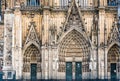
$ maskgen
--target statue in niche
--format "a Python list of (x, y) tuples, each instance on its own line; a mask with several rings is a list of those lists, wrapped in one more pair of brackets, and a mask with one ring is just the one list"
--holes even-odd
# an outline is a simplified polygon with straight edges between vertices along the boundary
[(20, 5), (20, 1), (18, 0), (16, 0), (15, 3), (16, 6), (19, 6)]
[(57, 41), (59, 39), (62, 34), (63, 30), (63, 27), (60, 27), (60, 31), (57, 36)]
[(49, 1), (47, 0), (43, 1), (45, 2), (45, 6), (49, 6)]
[(7, 64), (7, 65), (11, 65), (12, 63), (12, 61), (11, 63), (12, 59), (11, 55), (6, 55), (5, 59)]
[(12, 59), (11, 55), (6, 55), (6, 61), (11, 61)]
[(98, 17), (96, 13), (94, 16), (94, 28), (92, 28), (96, 31), (97, 31), (98, 23)]
[(54, 42), (56, 33), (57, 30), (55, 25), (53, 26), (51, 26), (49, 30), (50, 30), (50, 40), (53, 42), (51, 43), (56, 43)]

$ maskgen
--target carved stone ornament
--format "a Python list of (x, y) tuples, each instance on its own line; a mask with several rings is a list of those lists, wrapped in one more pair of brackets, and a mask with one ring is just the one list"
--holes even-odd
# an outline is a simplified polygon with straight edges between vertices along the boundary
[(113, 26), (109, 35), (108, 40), (108, 45), (109, 45), (114, 42), (119, 42), (120, 38), (119, 40), (119, 34), (120, 36), (118, 28), (116, 21), (115, 23), (114, 21)]
[(72, 27), (76, 27), (80, 28), (80, 30), (84, 31), (85, 30), (84, 27), (82, 19), (83, 21), (82, 16), (80, 9), (81, 8), (78, 8), (76, 3), (75, 0), (73, 0), (72, 3), (71, 7), (68, 9), (68, 14), (67, 12), (68, 15), (66, 21), (64, 25), (64, 31), (66, 31), (70, 29)]
[(37, 34), (35, 30), (35, 27), (34, 22), (31, 22), (30, 25), (30, 29), (26, 40), (25, 44), (28, 44), (30, 42), (37, 42), (35, 43), (40, 44), (39, 40), (38, 39)]

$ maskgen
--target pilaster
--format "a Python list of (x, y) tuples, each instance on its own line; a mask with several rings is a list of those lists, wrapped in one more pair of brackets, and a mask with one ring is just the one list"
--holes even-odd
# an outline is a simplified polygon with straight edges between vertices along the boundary
[(12, 37), (13, 28), (12, 30), (13, 27), (14, 15), (10, 9), (6, 9), (5, 11), (4, 18), (4, 52), (3, 61), (4, 59), (3, 69), (5, 72), (5, 77), (3, 78), (7, 77), (12, 78), (12, 77), (9, 77), (7, 73), (10, 72), (11, 72), (11, 76), (12, 76), (12, 69), (13, 71), (12, 62), (12, 39), (13, 35)]
[[(105, 19), (105, 8), (104, 7), (100, 7), (99, 10), (99, 27), (98, 40), (98, 57), (97, 55), (98, 59), (98, 67), (99, 79), (104, 79), (104, 66), (105, 68), (104, 61), (104, 33)], [(102, 69), (101, 70), (101, 68), (102, 68)]]
[(43, 11), (43, 26), (42, 30), (43, 28), (42, 35), (42, 39), (43, 37), (42, 42), (42, 46), (43, 44), (46, 45), (44, 44), (48, 45), (49, 41), (49, 22), (50, 18), (49, 20), (50, 14), (50, 12), (46, 7)]
[(49, 59), (48, 56), (48, 52), (49, 48), (48, 50), (47, 46), (42, 46), (42, 79), (48, 79), (49, 77), (49, 71), (48, 73), (49, 69), (48, 60)]
[(16, 7), (15, 5), (14, 18), (14, 24), (13, 31), (12, 35), (13, 35), (12, 41), (13, 45), (12, 43), (13, 51), (13, 55), (12, 53), (13, 61), (12, 59), (14, 68), (12, 69), (16, 70), (16, 77), (17, 79), (21, 79), (22, 77), (22, 70), (23, 66), (21, 65), (23, 65), (22, 61), (23, 63), (22, 59), (23, 61), (22, 52), (22, 28), (21, 17), (22, 19), (21, 14), (20, 7), (18, 4)]

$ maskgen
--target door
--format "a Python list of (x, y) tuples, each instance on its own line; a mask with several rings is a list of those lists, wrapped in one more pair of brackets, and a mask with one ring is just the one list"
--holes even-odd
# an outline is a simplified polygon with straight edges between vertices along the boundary
[(72, 81), (72, 62), (66, 62), (66, 81)]
[(80, 62), (76, 62), (75, 67), (75, 81), (82, 81), (82, 63)]
[(111, 63), (111, 80), (115, 80), (117, 77), (116, 67), (116, 63)]
[(36, 75), (37, 77), (37, 64), (31, 64), (31, 81), (35, 81), (37, 79)]

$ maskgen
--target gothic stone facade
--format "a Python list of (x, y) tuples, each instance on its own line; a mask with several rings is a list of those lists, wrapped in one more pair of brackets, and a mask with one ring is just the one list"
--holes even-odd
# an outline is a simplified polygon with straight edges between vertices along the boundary
[(119, 60), (120, 56), (119, 47), (120, 46), (119, 39), (118, 13), (117, 9), (116, 0), (111, 1), (109, 0), (2, 0), (2, 14), (4, 14), (4, 54), (3, 58), (4, 62), (3, 67), (3, 71), (5, 71), (4, 78), (9, 77), (10, 79), (10, 74), (16, 73), (16, 78), (19, 79), (23, 78), (26, 79), (34, 78), (41, 79), (65, 79), (70, 76), (75, 80), (78, 71), (78, 77), (82, 77), (82, 79), (97, 79), (95, 78), (104, 79), (110, 79), (114, 73), (117, 78), (120, 78), (120, 65)]

